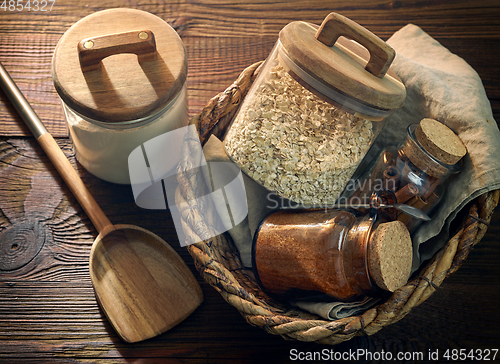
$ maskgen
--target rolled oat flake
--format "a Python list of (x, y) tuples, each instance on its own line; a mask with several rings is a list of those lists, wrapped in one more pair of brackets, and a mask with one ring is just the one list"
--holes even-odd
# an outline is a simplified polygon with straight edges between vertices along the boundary
[(330, 13), (319, 27), (309, 23), (299, 21), (290, 23), (280, 31), (279, 38), (229, 128), (224, 141), (227, 154), (245, 173), (258, 183), (282, 197), (307, 206), (323, 206), (335, 203), (383, 127), (385, 118), (404, 103), (406, 91), (401, 81), (389, 68), (396, 54), (393, 49), (378, 37), (358, 24), (336, 13)]

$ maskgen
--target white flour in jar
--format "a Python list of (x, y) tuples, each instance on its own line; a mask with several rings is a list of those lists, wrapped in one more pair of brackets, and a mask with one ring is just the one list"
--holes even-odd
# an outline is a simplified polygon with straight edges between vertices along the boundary
[[(188, 125), (187, 92), (185, 84), (177, 98), (172, 101), (171, 106), (167, 105), (167, 111), (155, 118), (149, 118), (143, 121), (139, 121), (112, 123), (89, 121), (80, 116), (63, 104), (70, 131), (71, 137), (75, 147), (76, 157), (85, 169), (96, 176), (104, 180), (115, 183), (126, 184), (130, 183), (128, 160), (129, 155), (136, 147), (157, 136), (167, 132), (184, 126)], [(175, 169), (179, 159), (182, 140), (178, 140), (176, 145), (160, 145), (154, 152), (165, 156), (165, 163)], [(145, 180), (149, 181), (149, 176), (145, 176)]]

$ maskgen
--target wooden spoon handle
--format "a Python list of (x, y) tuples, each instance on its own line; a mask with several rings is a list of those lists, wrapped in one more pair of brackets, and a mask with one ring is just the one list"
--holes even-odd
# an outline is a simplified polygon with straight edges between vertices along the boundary
[(384, 77), (396, 55), (394, 49), (377, 36), (359, 24), (337, 13), (330, 13), (324, 20), (321, 25), (316, 34), (316, 39), (326, 45), (330, 47), (334, 45), (340, 36), (344, 36), (359, 43), (367, 49), (370, 54), (370, 58), (365, 68), (367, 71), (380, 78)]
[(48, 132), (44, 125), (12, 79), (0, 62), (0, 86), (37, 139), (39, 143), (66, 183), (99, 232), (103, 231), (105, 227), (112, 227), (111, 223), (96, 202), (54, 139)]
[(104, 228), (112, 225), (110, 221), (98, 205), (93, 197), (84, 184), (80, 177), (76, 172), (50, 133), (44, 133), (37, 140), (69, 188), (89, 217), (98, 232), (102, 232)]

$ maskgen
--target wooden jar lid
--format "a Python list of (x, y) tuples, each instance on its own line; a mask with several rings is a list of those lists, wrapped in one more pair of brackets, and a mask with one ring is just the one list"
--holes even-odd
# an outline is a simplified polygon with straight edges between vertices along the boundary
[(162, 109), (178, 95), (185, 82), (187, 74), (187, 58), (184, 46), (176, 31), (160, 18), (147, 12), (131, 9), (109, 9), (92, 14), (82, 19), (69, 28), (60, 40), (53, 55), (52, 71), (55, 88), (66, 105), (86, 117), (105, 122), (115, 122), (135, 120), (150, 116)]
[(391, 221), (393, 222), (381, 223), (374, 232), (368, 248), (368, 262), (370, 275), (378, 286), (383, 289), (392, 292), (406, 284), (410, 276), (412, 263), (412, 244), (409, 232), (405, 225), (400, 221)]
[(419, 143), (433, 156), (441, 162), (446, 164), (453, 165), (457, 163), (467, 152), (466, 148), (460, 138), (449, 128), (445, 125), (433, 119), (426, 118), (421, 120), (415, 131), (415, 136)]
[[(320, 27), (304, 22), (293, 22), (284, 27), (279, 34), (279, 38), (288, 58), (316, 81), (340, 94), (358, 102), (361, 106), (353, 111), (367, 115), (365, 106), (372, 109), (388, 111), (396, 109), (403, 105), (406, 95), (405, 87), (399, 78), (392, 72), (387, 72), (395, 56), (395, 51), (382, 40), (358, 24), (336, 13), (330, 13)], [(342, 100), (331, 98), (336, 102), (342, 104)], [(355, 42), (345, 39), (347, 38), (357, 41)]]

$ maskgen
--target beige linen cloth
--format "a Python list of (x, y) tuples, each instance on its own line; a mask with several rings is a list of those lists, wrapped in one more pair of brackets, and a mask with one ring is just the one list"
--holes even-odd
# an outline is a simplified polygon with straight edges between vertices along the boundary
[[(407, 126), (412, 123), (417, 123), (424, 118), (432, 118), (442, 122), (456, 132), (467, 146), (468, 154), (464, 159), (462, 171), (451, 178), (445, 198), (431, 221), (421, 225), (412, 238), (414, 246), (413, 272), (421, 263), (434, 255), (447, 241), (449, 225), (458, 212), (470, 201), (480, 195), (492, 190), (500, 188), (500, 133), (493, 117), (490, 104), (479, 76), (464, 60), (450, 52), (416, 25), (409, 24), (398, 31), (386, 42), (395, 49), (397, 55), (391, 67), (401, 79), (407, 88), (407, 97), (403, 106), (386, 119), (387, 125), (366, 158), (373, 158), (383, 146), (398, 144), (404, 139)], [(251, 247), (253, 234), (261, 220), (272, 208), (267, 191), (244, 175), (249, 211), (248, 218), (241, 224), (229, 231), (240, 253), (242, 262), (246, 267), (251, 267)], [(368, 300), (355, 303), (347, 303), (332, 302), (324, 303), (294, 302), (297, 306), (328, 319), (336, 319), (356, 314), (374, 304), (375, 300)], [(207, 161), (229, 161), (222, 144), (217, 138), (213, 137), (207, 142), (204, 150)]]

